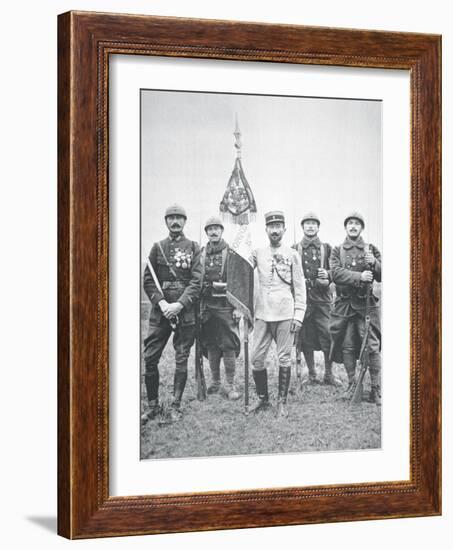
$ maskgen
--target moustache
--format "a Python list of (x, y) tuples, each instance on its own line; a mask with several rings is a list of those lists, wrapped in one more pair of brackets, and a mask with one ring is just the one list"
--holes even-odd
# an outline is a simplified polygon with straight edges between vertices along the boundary
[(172, 224), (171, 226), (172, 230), (174, 228), (180, 228), (182, 227), (178, 224)]
[(279, 235), (279, 233), (271, 233), (271, 236), (274, 237), (278, 237)]

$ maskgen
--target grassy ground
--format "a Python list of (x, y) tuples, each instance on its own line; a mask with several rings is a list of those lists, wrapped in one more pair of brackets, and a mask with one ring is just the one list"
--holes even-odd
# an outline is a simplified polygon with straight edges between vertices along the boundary
[[(232, 403), (221, 395), (212, 395), (202, 402), (197, 401), (193, 351), (189, 363), (189, 374), (182, 404), (183, 420), (175, 424), (159, 426), (157, 420), (149, 421), (142, 427), (141, 440), (141, 458), (168, 458), (325, 451), (379, 448), (381, 443), (381, 421), (380, 410), (373, 404), (365, 403), (352, 407), (338, 398), (342, 391), (329, 386), (316, 385), (312, 386), (305, 385), (302, 393), (296, 391), (296, 377), (293, 369), (288, 402), (289, 417), (285, 419), (276, 419), (273, 410), (254, 415), (244, 416), (244, 398)], [(160, 400), (164, 407), (169, 407), (173, 385), (174, 365), (174, 352), (170, 340), (160, 362)], [(272, 346), (267, 360), (270, 400), (275, 405), (277, 396), (278, 374), (275, 365), (275, 347)], [(243, 397), (244, 386), (244, 367), (242, 353), (237, 364), (237, 385)], [(346, 385), (346, 376), (342, 366), (334, 365), (334, 374)], [(319, 379), (323, 374), (322, 355), (316, 352), (316, 366)], [(144, 305), (142, 311), (142, 332), (146, 335), (148, 307)], [(249, 390), (252, 403), (255, 395), (253, 379), (250, 374)], [(204, 360), (205, 378), (209, 386), (210, 376), (208, 362)], [(142, 382), (142, 411), (146, 406), (146, 391)], [(366, 378), (365, 393), (369, 389)], [(307, 371), (303, 366), (303, 378)], [(222, 379), (224, 374), (222, 364)]]

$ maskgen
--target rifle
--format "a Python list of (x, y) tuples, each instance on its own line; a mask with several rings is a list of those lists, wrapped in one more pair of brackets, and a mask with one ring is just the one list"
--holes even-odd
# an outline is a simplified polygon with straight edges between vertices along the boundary
[(369, 283), (367, 283), (366, 292), (365, 321), (365, 329), (358, 360), (359, 370), (357, 378), (351, 391), (350, 405), (356, 405), (362, 401), (363, 389), (363, 382), (369, 363), (369, 359), (368, 340), (370, 328), (370, 301), (373, 282)]
[(197, 399), (200, 401), (204, 401), (207, 396), (207, 391), (206, 384), (203, 367), (203, 356), (201, 342), (201, 327), (200, 304), (198, 303), (194, 305), (195, 309), (196, 327), (195, 356), (195, 377), (197, 384)]

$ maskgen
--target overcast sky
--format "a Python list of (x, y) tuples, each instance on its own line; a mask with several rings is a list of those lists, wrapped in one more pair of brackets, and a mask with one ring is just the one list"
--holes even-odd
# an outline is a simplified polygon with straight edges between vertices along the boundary
[[(187, 209), (188, 219), (185, 232), (190, 239), (206, 241), (202, 225), (208, 217), (219, 213), (219, 205), (233, 168), (235, 158), (234, 139), (235, 117), (237, 113), (243, 143), (242, 154), (243, 168), (256, 200), (258, 210), (257, 221), (252, 228), (253, 244), (260, 247), (267, 242), (264, 230), (264, 213), (270, 210), (283, 210), (287, 220), (286, 245), (301, 239), (300, 217), (307, 211), (315, 211), (321, 218), (320, 238), (336, 245), (344, 239), (343, 219), (351, 210), (359, 210), (366, 219), (365, 240), (382, 248), (382, 103), (378, 101), (348, 100), (338, 99), (160, 91), (143, 90), (142, 95), (142, 255), (147, 255), (153, 242), (165, 237), (167, 233), (163, 218), (165, 208), (176, 201)], [(226, 228), (225, 238), (231, 237), (231, 228)]]

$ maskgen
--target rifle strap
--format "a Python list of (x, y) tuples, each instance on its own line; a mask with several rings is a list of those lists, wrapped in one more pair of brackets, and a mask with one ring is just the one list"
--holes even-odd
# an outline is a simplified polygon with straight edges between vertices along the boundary
[(201, 249), (200, 258), (200, 262), (202, 270), (201, 277), (201, 288), (203, 288), (203, 285), (205, 276), (205, 272), (206, 252), (206, 247), (204, 247)]
[(321, 243), (320, 252), (320, 267), (324, 269), (325, 260), (326, 252), (326, 245), (325, 243)]

